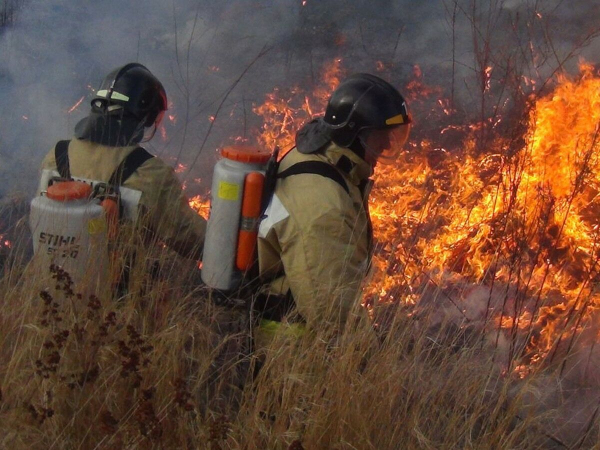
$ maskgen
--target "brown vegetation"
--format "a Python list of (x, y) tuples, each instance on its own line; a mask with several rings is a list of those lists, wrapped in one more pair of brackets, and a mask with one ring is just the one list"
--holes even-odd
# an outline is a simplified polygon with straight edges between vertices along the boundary
[(249, 324), (242, 313), (214, 306), (204, 291), (191, 289), (196, 269), (164, 253), (159, 257), (161, 270), (147, 271), (157, 260), (147, 254), (133, 272), (128, 295), (114, 300), (109, 292), (88, 296), (80, 295), (67, 274), (53, 266), (51, 283), (17, 265), (2, 279), (0, 311), (0, 447), (5, 448), (340, 448), (536, 448), (554, 442), (545, 428), (550, 411), (528, 413), (522, 400), (531, 398), (537, 375), (524, 382), (501, 373), (491, 345), (463, 330), (439, 325), (434, 329), (392, 307), (378, 309), (380, 316), (379, 344), (370, 344), (371, 327), (353, 327), (334, 343), (318, 330), (299, 339), (279, 335), (268, 351), (259, 372), (248, 344)]

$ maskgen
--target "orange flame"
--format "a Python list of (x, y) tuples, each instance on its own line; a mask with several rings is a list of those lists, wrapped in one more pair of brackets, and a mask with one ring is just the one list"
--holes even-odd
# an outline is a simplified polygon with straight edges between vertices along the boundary
[(314, 115), (324, 114), (325, 107), (330, 94), (339, 83), (342, 72), (341, 66), (342, 60), (338, 58), (329, 63), (323, 72), (319, 85), (311, 92), (307, 92), (297, 86), (287, 91), (282, 91), (277, 88), (267, 95), (266, 101), (261, 105), (253, 107), (253, 112), (262, 118), (263, 124), (257, 138), (260, 145), (265, 148), (271, 150), (278, 146), (284, 152), (292, 148), (294, 144), (295, 132), (300, 129), (305, 122), (312, 119)]
[(490, 89), (491, 85), (491, 78), (493, 70), (493, 67), (489, 66), (484, 70), (483, 78), (484, 84), (484, 91), (488, 91)]
[(210, 199), (206, 196), (197, 195), (188, 200), (188, 202), (191, 208), (197, 212), (198, 214), (206, 219), (208, 219), (210, 208)]
[(419, 65), (415, 65), (413, 68), (413, 78), (405, 87), (403, 91), (407, 100), (412, 102), (421, 101), (425, 98), (434, 97), (432, 96), (438, 97), (442, 95), (443, 91), (441, 87), (437, 86), (431, 86), (426, 84), (423, 79), (423, 74)]
[(577, 331), (572, 317), (579, 317), (585, 307), (590, 312), (600, 307), (600, 296), (590, 287), (590, 281), (598, 276), (598, 262), (600, 257), (600, 78), (590, 65), (581, 65), (582, 76), (576, 81), (561, 75), (555, 93), (537, 101), (530, 114), (525, 146), (515, 152), (508, 141), (498, 138), (490, 147), (496, 151), (481, 155), (476, 149), (474, 138), (465, 140), (463, 153), (449, 153), (424, 139), (404, 154), (397, 167), (378, 168), (371, 203), (375, 234), (381, 244), (373, 262), (378, 271), (368, 290), (370, 295), (387, 300), (403, 300), (405, 295), (426, 285), (443, 286), (461, 278), (484, 284), (492, 282), (523, 286), (521, 297), (513, 301), (511, 307), (500, 305), (494, 323), (505, 330), (538, 330), (528, 344), (530, 362), (542, 361), (564, 335)]

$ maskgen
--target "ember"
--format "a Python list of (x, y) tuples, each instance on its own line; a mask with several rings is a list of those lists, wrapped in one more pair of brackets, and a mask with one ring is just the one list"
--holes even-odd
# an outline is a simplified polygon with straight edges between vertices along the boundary
[(85, 98), (85, 96), (83, 96), (67, 111), (69, 114), (75, 111), (81, 104)]
[(6, 239), (4, 235), (2, 234), (0, 234), (0, 247), (4, 247), (9, 249), (12, 248), (12, 243), (10, 240)]

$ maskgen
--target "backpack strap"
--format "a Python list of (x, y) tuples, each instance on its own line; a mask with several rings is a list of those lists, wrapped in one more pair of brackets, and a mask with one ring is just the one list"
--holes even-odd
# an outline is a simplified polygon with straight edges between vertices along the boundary
[(68, 152), (68, 148), (71, 140), (61, 140), (56, 144), (55, 149), (55, 159), (58, 171), (61, 177), (67, 179), (71, 178), (70, 170), (70, 166)]
[(290, 176), (302, 174), (316, 174), (332, 180), (339, 184), (348, 195), (350, 192), (347, 184), (339, 170), (327, 163), (320, 161), (304, 161), (295, 164), (277, 175), (277, 178), (282, 179)]
[(137, 147), (126, 157), (123, 160), (115, 170), (108, 181), (109, 186), (118, 186), (123, 185), (128, 178), (142, 165), (148, 160), (153, 158), (154, 156), (141, 147)]
[(279, 148), (276, 146), (267, 164), (265, 171), (265, 178), (262, 198), (261, 205), (261, 216), (263, 216), (274, 193), (276, 185), (277, 179), (277, 174), (280, 162), (278, 158), (279, 154)]

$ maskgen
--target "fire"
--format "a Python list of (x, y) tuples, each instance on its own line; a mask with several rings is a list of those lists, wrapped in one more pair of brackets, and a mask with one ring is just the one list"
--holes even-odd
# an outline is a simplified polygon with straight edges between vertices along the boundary
[(430, 86), (425, 83), (423, 79), (423, 74), (419, 65), (415, 65), (413, 68), (413, 79), (407, 84), (403, 90), (403, 93), (409, 102), (413, 102), (422, 101), (422, 99), (434, 96), (441, 97), (443, 92), (442, 88), (438, 86)]
[(198, 214), (206, 219), (208, 219), (210, 208), (210, 200), (208, 196), (197, 195), (188, 200), (188, 202), (191, 208), (195, 210)]
[(490, 89), (491, 85), (491, 80), (493, 69), (493, 67), (489, 66), (485, 68), (483, 75), (484, 90), (487, 91)]
[(284, 152), (294, 147), (295, 132), (300, 129), (303, 124), (315, 115), (323, 114), (329, 95), (338, 85), (342, 74), (341, 59), (335, 59), (323, 70), (321, 81), (317, 87), (311, 92), (307, 92), (297, 86), (288, 91), (282, 92), (277, 88), (267, 95), (266, 101), (262, 104), (253, 108), (253, 112), (261, 117), (263, 124), (257, 137), (258, 143), (265, 148), (274, 149), (277, 145)]
[[(498, 116), (479, 123), (456, 124), (440, 123), (440, 132), (414, 139), (394, 167), (377, 166), (370, 206), (376, 241), (374, 260), (375, 274), (366, 288), (366, 301), (395, 302), (418, 306), (423, 296), (446, 297), (464, 314), (461, 302), (468, 294), (467, 286), (482, 286), (489, 296), (481, 302), (485, 325), (520, 339), (524, 344), (517, 350), (520, 363), (511, 369), (520, 374), (551, 356), (558, 343), (587, 326), (600, 308), (600, 297), (593, 284), (600, 277), (600, 77), (590, 65), (582, 65), (580, 78), (576, 79), (560, 76), (553, 94), (535, 101), (527, 119), (527, 129), (522, 140), (510, 139), (498, 134), (483, 152), (477, 144), (476, 136), (483, 128), (495, 130), (504, 118)], [(274, 90), (263, 104), (253, 109), (265, 122), (257, 139), (264, 147), (288, 149), (294, 145), (294, 134), (306, 120), (322, 112), (326, 101), (342, 73), (340, 60), (328, 65), (321, 85), (310, 94), (297, 86), (289, 91)], [(438, 122), (454, 113), (441, 87), (426, 85), (420, 67), (415, 66), (412, 80), (402, 90), (414, 109), (428, 98), (436, 99)], [(490, 90), (493, 69), (489, 66), (483, 75), (484, 91)], [(459, 135), (461, 140), (446, 148), (446, 133)], [(538, 81), (526, 77), (524, 82), (532, 93)]]
[(167, 110), (172, 112), (166, 114), (165, 113), (166, 120), (162, 120), (155, 131), (158, 131), (163, 142), (167, 142), (169, 138), (169, 129), (171, 129), (177, 125), (177, 116), (176, 112), (173, 112), (176, 109), (174, 103), (170, 100), (167, 105)]
[(525, 352), (530, 361), (540, 361), (550, 354), (560, 339), (565, 339), (586, 325), (584, 310), (587, 317), (600, 306), (600, 298), (590, 283), (598, 277), (600, 205), (600, 79), (590, 65), (583, 65), (580, 79), (573, 80), (561, 75), (555, 93), (537, 101), (530, 114), (524, 146), (515, 152), (510, 143), (500, 138), (490, 147), (496, 151), (480, 155), (472, 137), (463, 142), (464, 152), (452, 154), (436, 148), (433, 142), (423, 141), (408, 150), (396, 168), (378, 168), (376, 186), (371, 200), (375, 233), (379, 242), (374, 264), (379, 270), (369, 289), (371, 295), (387, 301), (401, 300), (404, 294), (438, 285), (439, 289), (462, 280), (484, 285), (516, 286), (523, 289), (501, 305), (493, 305), (494, 325), (512, 332), (524, 331), (530, 335)]
[[(188, 203), (191, 208), (199, 215), (206, 219), (208, 219), (210, 208), (210, 199), (209, 194), (203, 195), (198, 194), (188, 199)], [(181, 163), (177, 163), (175, 170), (174, 168), (175, 173), (181, 173), (185, 172), (189, 167)], [(202, 184), (202, 178), (195, 178), (193, 181), (194, 185), (198, 186)], [(185, 180), (182, 185), (183, 191), (187, 190), (187, 183)]]

